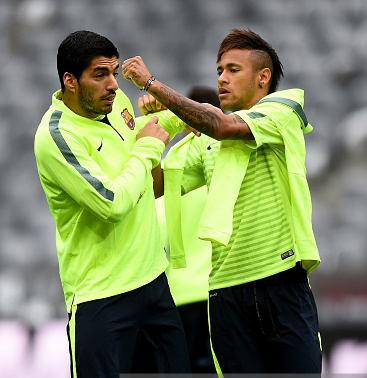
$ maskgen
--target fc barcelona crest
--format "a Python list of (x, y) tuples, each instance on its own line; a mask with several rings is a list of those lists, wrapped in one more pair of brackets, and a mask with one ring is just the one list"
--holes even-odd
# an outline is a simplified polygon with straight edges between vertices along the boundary
[(121, 115), (123, 118), (128, 127), (132, 130), (134, 130), (135, 126), (135, 124), (134, 120), (132, 116), (129, 112), (127, 108), (125, 108), (121, 113)]

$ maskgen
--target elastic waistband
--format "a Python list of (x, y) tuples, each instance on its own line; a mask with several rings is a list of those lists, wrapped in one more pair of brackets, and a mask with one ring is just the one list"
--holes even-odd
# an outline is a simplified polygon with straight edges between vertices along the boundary
[(301, 263), (297, 263), (295, 267), (268, 277), (253, 281), (255, 283), (280, 283), (285, 282), (283, 283), (292, 282), (302, 282), (307, 281), (307, 273), (305, 269), (303, 269)]
[(214, 293), (220, 290), (232, 290), (236, 288), (244, 288), (246, 287), (251, 288), (255, 285), (268, 285), (280, 283), (297, 283), (308, 282), (307, 273), (305, 269), (303, 269), (301, 264), (299, 261), (294, 267), (282, 272), (260, 279), (232, 286), (216, 289), (209, 290), (209, 293)]

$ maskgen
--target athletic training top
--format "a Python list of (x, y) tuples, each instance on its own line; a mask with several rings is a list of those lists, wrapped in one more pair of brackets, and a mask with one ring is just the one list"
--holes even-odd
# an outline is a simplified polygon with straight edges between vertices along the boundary
[[(179, 152), (175, 155), (175, 146), (168, 152), (165, 162), (165, 181), (171, 185), (169, 167), (173, 167), (176, 176), (178, 164), (174, 160), (185, 155), (186, 161), (181, 185), (184, 194), (206, 183), (210, 189), (201, 224), (220, 230), (227, 227), (225, 213), (229, 209), (231, 216), (230, 234), (227, 241), (215, 240), (216, 233), (206, 239), (213, 240), (212, 267), (209, 280), (209, 290), (236, 285), (269, 276), (293, 267), (297, 261), (302, 260), (303, 265), (308, 272), (312, 271), (320, 261), (311, 226), (311, 203), (304, 168), (305, 149), (303, 133), (311, 131), (312, 127), (303, 118), (303, 91), (296, 89), (277, 92), (264, 98), (250, 110), (235, 112), (247, 122), (256, 140), (250, 141), (226, 141), (220, 142), (206, 136), (196, 137), (186, 137), (189, 145), (184, 155), (180, 150), (185, 142), (177, 147)], [(218, 161), (223, 146), (231, 149), (230, 160)], [(212, 182), (214, 167), (221, 169), (217, 182)], [(232, 209), (226, 206), (227, 201), (233, 204)], [(237, 189), (237, 195), (232, 198)]]
[[(118, 89), (112, 112), (107, 116), (108, 122), (102, 122), (98, 119), (90, 119), (74, 114), (61, 100), (62, 92), (58, 91), (53, 95), (52, 104), (42, 119), (35, 137), (35, 153), (40, 180), (46, 195), (50, 210), (56, 225), (56, 242), (61, 280), (68, 312), (74, 304), (115, 295), (135, 289), (152, 281), (167, 268), (167, 260), (160, 236), (153, 191), (151, 170), (159, 163), (161, 155), (165, 147), (163, 142), (153, 137), (144, 137), (136, 141), (136, 133), (145, 123), (147, 116), (134, 120), (134, 112), (128, 97)], [(160, 114), (160, 121), (166, 121), (176, 126), (183, 123), (172, 113), (167, 111)]]
[[(182, 214), (181, 218), (182, 226), (183, 241), (186, 254), (187, 267), (184, 269), (174, 269), (171, 263), (167, 268), (166, 273), (171, 293), (176, 305), (179, 306), (200, 301), (204, 301), (208, 299), (208, 279), (211, 268), (211, 242), (198, 239), (198, 227), (202, 212), (204, 208), (207, 195), (207, 188), (204, 186), (185, 194), (182, 198)], [(164, 206), (164, 195), (156, 200), (158, 218), (161, 228), (162, 239), (166, 241), (166, 250), (170, 251), (169, 246), (166, 220)]]

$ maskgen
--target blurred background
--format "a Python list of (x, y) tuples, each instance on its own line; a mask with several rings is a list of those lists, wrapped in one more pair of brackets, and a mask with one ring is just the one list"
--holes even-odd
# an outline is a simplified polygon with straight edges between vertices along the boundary
[[(367, 373), (367, 76), (367, 0), (172, 0), (0, 0), (0, 300), (0, 377), (66, 377), (68, 370), (68, 354), (65, 330), (67, 316), (58, 273), (54, 225), (38, 178), (33, 151), (33, 138), (40, 119), (49, 106), (52, 93), (60, 88), (56, 68), (56, 54), (59, 44), (70, 32), (81, 29), (91, 30), (110, 38), (120, 51), (120, 62), (135, 55), (141, 55), (156, 78), (185, 95), (195, 84), (217, 88), (216, 55), (220, 42), (232, 28), (252, 29), (273, 45), (284, 66), (285, 76), (278, 89), (297, 87), (305, 89), (305, 112), (315, 131), (306, 136), (308, 175), (313, 202), (314, 229), (322, 260), (321, 265), (309, 277), (317, 301), (324, 348), (324, 373)], [(137, 100), (141, 93), (134, 85), (120, 78), (120, 85), (130, 98), (138, 115)], [(47, 364), (54, 369), (52, 375)]]

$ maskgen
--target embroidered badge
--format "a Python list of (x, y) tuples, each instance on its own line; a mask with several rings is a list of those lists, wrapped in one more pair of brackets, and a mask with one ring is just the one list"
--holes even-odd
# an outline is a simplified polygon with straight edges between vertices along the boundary
[(127, 108), (125, 108), (121, 113), (121, 115), (123, 118), (128, 127), (132, 130), (134, 130), (135, 126), (135, 124), (134, 120), (132, 116), (129, 112)]
[(294, 251), (291, 249), (287, 251), (282, 254), (281, 255), (281, 259), (284, 260), (287, 258), (288, 258), (294, 255)]

